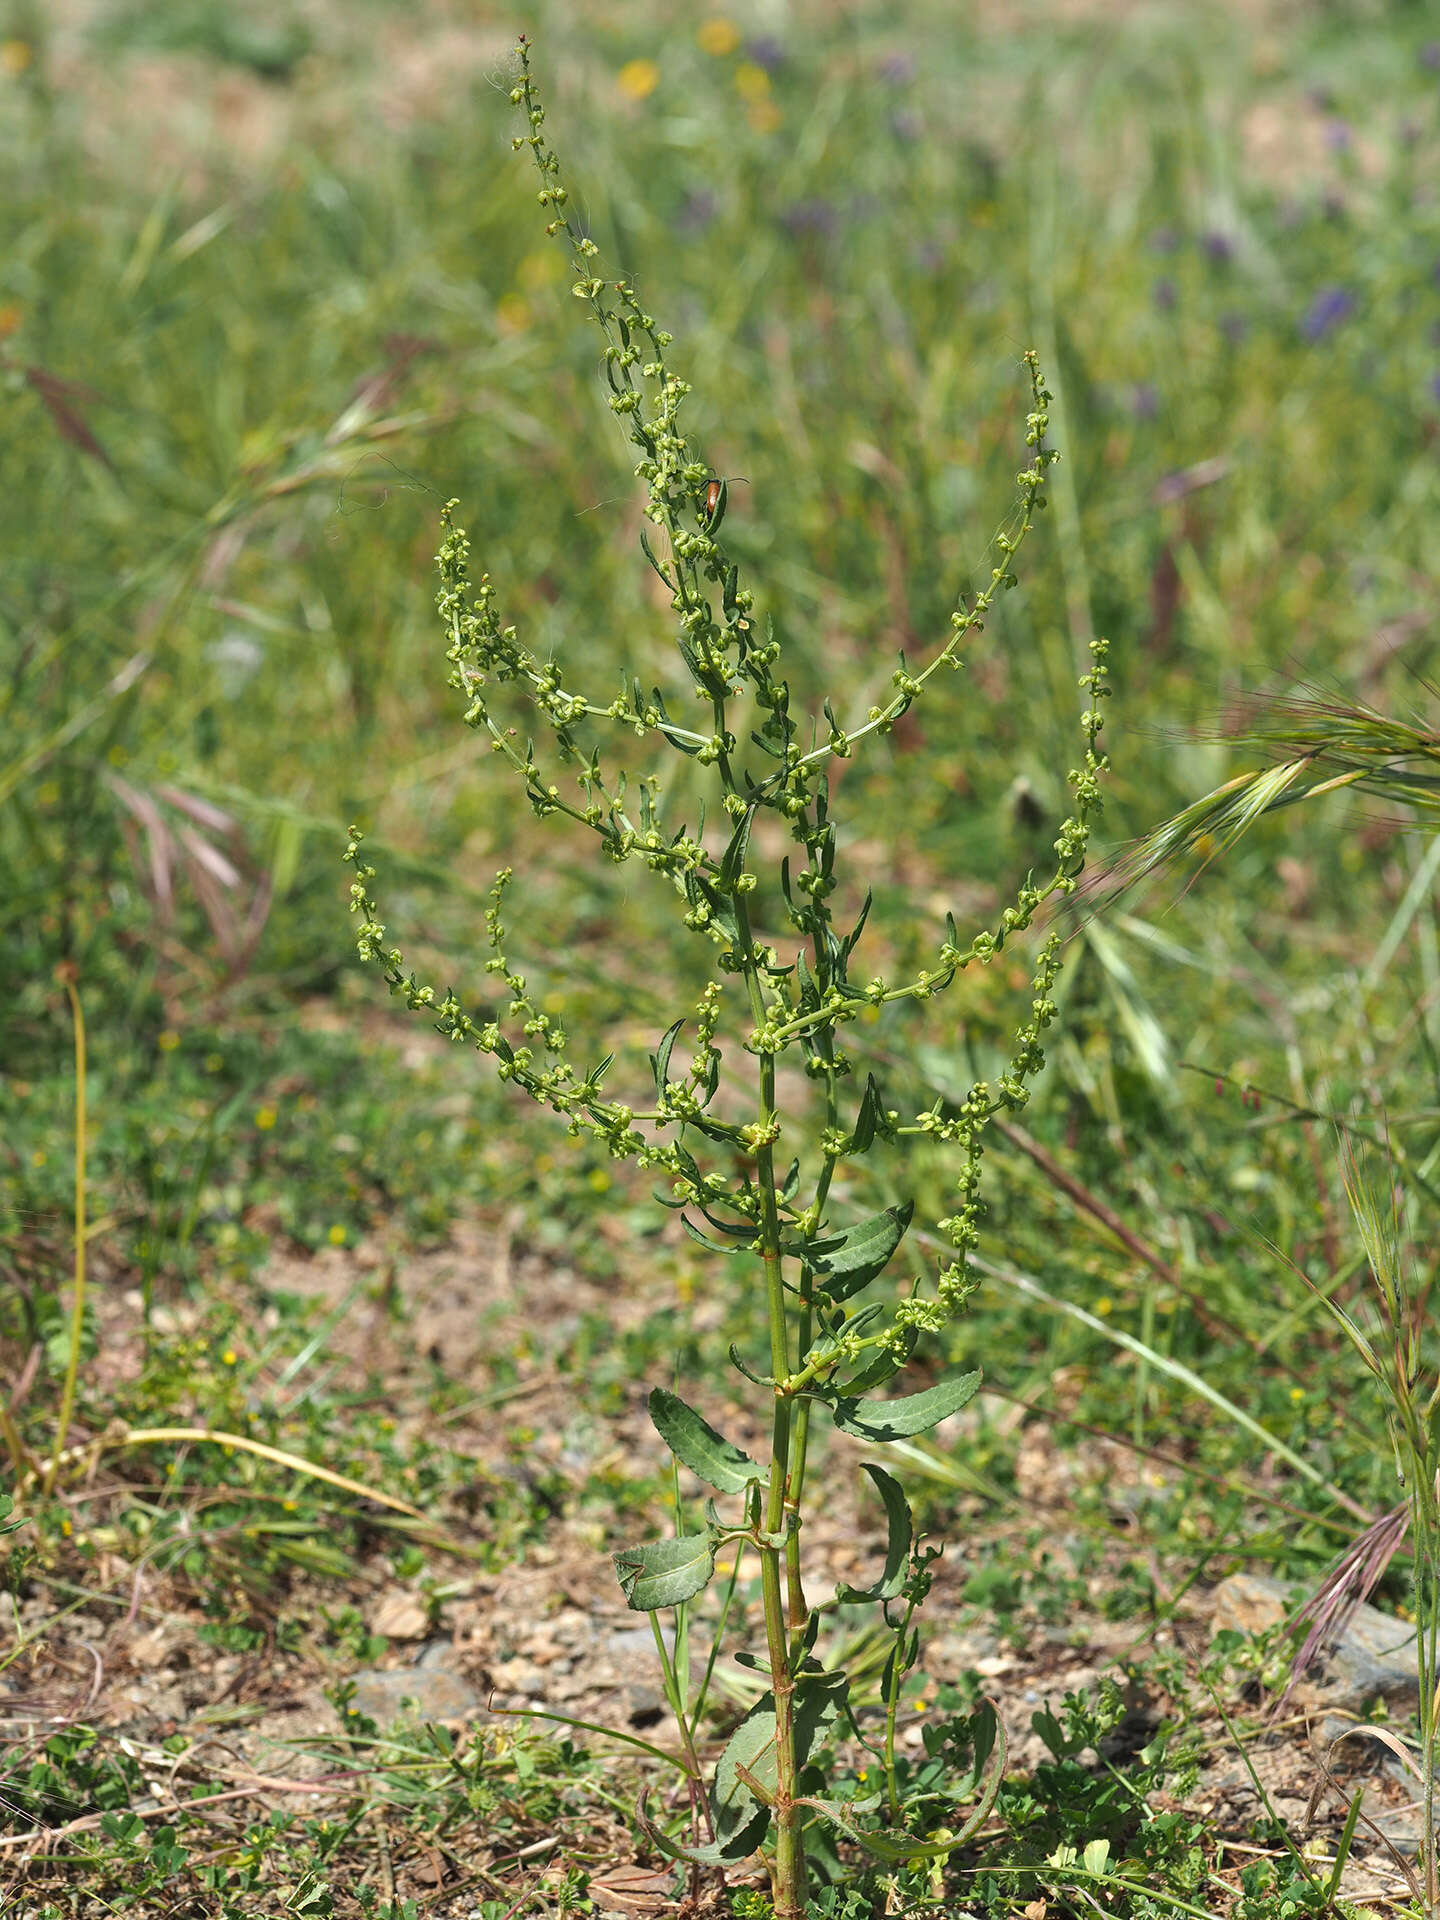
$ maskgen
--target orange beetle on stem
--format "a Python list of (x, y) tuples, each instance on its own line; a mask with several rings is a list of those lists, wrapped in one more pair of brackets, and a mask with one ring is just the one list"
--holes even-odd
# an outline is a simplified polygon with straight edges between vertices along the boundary
[[(724, 517), (728, 500), (728, 480), (721, 478), (710, 479), (706, 488), (703, 513), (706, 525), (705, 530), (712, 534), (717, 530)], [(748, 484), (748, 479), (739, 475), (736, 479), (738, 484)]]

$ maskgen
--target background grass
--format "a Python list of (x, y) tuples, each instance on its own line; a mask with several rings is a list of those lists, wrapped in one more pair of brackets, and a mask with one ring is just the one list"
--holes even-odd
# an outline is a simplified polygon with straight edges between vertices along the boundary
[[(358, 817), (404, 885), (392, 908), (469, 985), (482, 890), (502, 860), (522, 872), (529, 966), (593, 1034), (652, 1039), (689, 961), (620, 880), (544, 829), (455, 723), (431, 610), (438, 503), (453, 495), (511, 616), (602, 685), (625, 669), (673, 685), (665, 615), (635, 554), (636, 493), (510, 134), (506, 50), (519, 26), (534, 32), (557, 135), (604, 259), (631, 274), (678, 339), (703, 445), (733, 486), (727, 532), (786, 640), (796, 692), (850, 709), (938, 637), (1011, 499), (1023, 408), (1020, 353), (1036, 345), (1058, 396), (1054, 509), (967, 673), (845, 776), (839, 790), (895, 961), (932, 946), (947, 907), (977, 913), (1049, 846), (1072, 753), (1074, 665), (1092, 631), (1114, 642), (1114, 847), (1236, 769), (1222, 726), (1237, 701), (1307, 685), (1425, 713), (1435, 642), (1440, 366), (1440, 44), (1422, 6), (1162, 7), (796, 6), (787, 15), (543, 4), (530, 8), (168, 4), (12, 7), (0, 60), (0, 516), (0, 926), (9, 977), (0, 1020), (0, 1313), (13, 1373), (42, 1348), (24, 1416), (40, 1445), (62, 1361), (72, 1098), (62, 960), (75, 963), (92, 1028), (92, 1203), (106, 1283), (226, 1317), (264, 1293), (271, 1248), (441, 1237), (457, 1211), (514, 1203), (584, 1260), (614, 1258), (590, 1223), (615, 1212), (692, 1286), (644, 1205), (469, 1069), (415, 1054), (353, 967), (338, 852)], [(1270, 821), (1194, 885), (1127, 897), (1076, 937), (1060, 1038), (1026, 1124), (1048, 1154), (1154, 1249), (1138, 1260), (1012, 1141), (991, 1152), (989, 1255), (1206, 1376), (1364, 1507), (1389, 1504), (1394, 1472), (1343, 1351), (1260, 1236), (1319, 1284), (1360, 1285), (1325, 1112), (1390, 1133), (1427, 1206), (1440, 1145), (1436, 923), (1431, 888), (1399, 912), (1421, 853), (1403, 821), (1341, 802)], [(1225, 1472), (1259, 1473), (1253, 1439), (1095, 1330), (995, 1285), (954, 1337), (994, 1385)], [(1016, 974), (960, 986), (953, 1025), (921, 1046), (901, 1014), (866, 1029), (863, 1047), (921, 1089), (954, 1090), (1004, 1039)], [(1199, 1557), (1234, 1550), (1245, 1498), (1171, 1479), (1154, 1490), (1156, 1536)], [(1336, 1544), (1334, 1500), (1299, 1478), (1285, 1495), (1318, 1519), (1251, 1535), (1249, 1552), (1313, 1571)], [(153, 1370), (126, 1402), (86, 1408), (89, 1430), (173, 1396)], [(1010, 1444), (999, 1427), (974, 1441), (966, 1466), (1007, 1479)], [(920, 1166), (920, 1211), (946, 1212), (946, 1165)]]

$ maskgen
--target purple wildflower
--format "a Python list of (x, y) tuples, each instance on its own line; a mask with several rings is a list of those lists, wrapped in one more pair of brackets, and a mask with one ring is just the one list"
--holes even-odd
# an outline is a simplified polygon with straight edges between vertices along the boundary
[(1228, 342), (1235, 347), (1241, 345), (1248, 335), (1250, 327), (1249, 317), (1243, 313), (1231, 312), (1222, 316), (1220, 322), (1220, 330)]
[(1135, 383), (1131, 391), (1130, 402), (1132, 413), (1137, 420), (1146, 421), (1155, 419), (1159, 407), (1159, 396), (1153, 384), (1146, 382)]
[(1172, 253), (1178, 248), (1180, 236), (1173, 226), (1165, 226), (1155, 230), (1150, 237), (1148, 244), (1152, 252), (1164, 254)]
[(1153, 287), (1152, 296), (1155, 307), (1160, 311), (1167, 312), (1175, 307), (1177, 296), (1174, 282), (1166, 276), (1156, 279)]
[(762, 34), (751, 39), (746, 43), (745, 52), (748, 59), (767, 72), (774, 72), (784, 64), (786, 57), (784, 46), (774, 35)]
[(1418, 56), (1419, 61), (1422, 66), (1432, 71), (1440, 71), (1440, 41), (1431, 41), (1426, 43), (1419, 49)]
[(891, 115), (889, 123), (891, 131), (895, 138), (906, 143), (913, 143), (919, 139), (923, 130), (923, 124), (918, 113), (909, 108), (899, 108)]
[(895, 51), (886, 55), (879, 65), (879, 75), (887, 84), (898, 87), (909, 84), (914, 79), (915, 65), (913, 57), (906, 51)]
[(1218, 229), (1209, 229), (1202, 237), (1202, 246), (1208, 258), (1217, 265), (1224, 265), (1229, 263), (1233, 257), (1234, 249), (1233, 241), (1228, 234)]
[(1311, 344), (1318, 343), (1335, 327), (1347, 319), (1354, 312), (1356, 303), (1353, 294), (1343, 286), (1329, 286), (1316, 295), (1300, 322), (1300, 331), (1303, 338)]
[(701, 234), (711, 225), (719, 210), (718, 196), (708, 188), (688, 192), (676, 215), (674, 223), (677, 231), (686, 236), (695, 236)]
[(782, 224), (794, 235), (816, 235), (827, 236), (834, 233), (840, 222), (839, 210), (833, 203), (818, 196), (796, 202), (781, 215)]
[(1348, 123), (1339, 117), (1333, 117), (1327, 120), (1324, 132), (1325, 145), (1332, 152), (1339, 153), (1348, 150), (1352, 142), (1352, 134)]

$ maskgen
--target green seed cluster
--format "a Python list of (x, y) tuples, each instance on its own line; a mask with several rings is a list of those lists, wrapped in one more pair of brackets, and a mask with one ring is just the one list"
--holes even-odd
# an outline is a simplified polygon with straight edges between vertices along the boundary
[[(923, 667), (899, 660), (887, 695), (854, 724), (841, 724), (827, 700), (803, 748), (774, 632), (720, 539), (726, 491), (681, 425), (689, 387), (666, 360), (671, 343), (628, 281), (600, 277), (595, 246), (574, 216), (522, 45), (520, 76), (511, 96), (529, 128), (514, 144), (532, 152), (549, 233), (570, 250), (574, 292), (602, 333), (608, 401), (631, 445), (645, 493), (643, 555), (667, 588), (676, 649), (700, 718), (681, 725), (661, 695), (628, 678), (609, 699), (577, 690), (558, 660), (539, 658), (502, 617), (489, 574), (471, 582), (469, 539), (447, 503), (437, 561), (448, 682), (463, 701), (463, 718), (513, 770), (538, 818), (561, 818), (594, 834), (609, 861), (637, 859), (666, 882), (684, 926), (712, 949), (713, 974), (689, 1016), (672, 1025), (650, 1058), (655, 1099), (639, 1106), (605, 1097), (610, 1057), (583, 1074), (569, 1061), (563, 1024), (538, 1006), (507, 954), (502, 908), (511, 870), (497, 876), (485, 918), (491, 1003), (467, 1010), (456, 993), (421, 983), (386, 935), (354, 828), (347, 849), (361, 958), (380, 962), (391, 989), (453, 1041), (473, 1045), (509, 1081), (612, 1153), (668, 1175), (670, 1205), (699, 1210), (724, 1252), (752, 1249), (799, 1261), (807, 1302), (797, 1369), (782, 1390), (840, 1379), (846, 1367), (903, 1364), (920, 1334), (939, 1332), (975, 1289), (969, 1260), (979, 1236), (984, 1131), (995, 1114), (1022, 1107), (1044, 1062), (1043, 1037), (1055, 1018), (1062, 932), (1052, 923), (1035, 960), (1030, 1004), (999, 1079), (904, 1121), (871, 1075), (845, 1100), (856, 1067), (844, 1033), (861, 1015), (897, 1002), (935, 999), (970, 965), (986, 966), (1077, 885), (1101, 802), (1103, 704), (1109, 693), (1106, 642), (1094, 642), (1080, 723), (1085, 751), (1068, 778), (1074, 804), (1055, 841), (1053, 871), (1023, 883), (995, 922), (963, 940), (951, 916), (934, 962), (907, 979), (851, 976), (871, 906), (842, 928), (831, 910), (841, 843), (830, 810), (828, 767), (872, 735), (890, 731), (944, 666), (956, 669), (1001, 591), (1015, 586), (1014, 558), (1045, 505), (1050, 397), (1033, 354), (1026, 355), (1030, 392), (1018, 502), (982, 591), (952, 615), (949, 632)], [(954, 1251), (923, 1294), (919, 1282), (881, 1326), (873, 1308), (850, 1324), (843, 1301), (825, 1295), (826, 1201), (838, 1163), (922, 1134), (958, 1149), (957, 1206), (940, 1224)], [(659, 779), (609, 766), (601, 740), (613, 728), (658, 739), (707, 770), (716, 794), (709, 829), (664, 821)], [(729, 1039), (759, 1097), (751, 1121), (721, 1120), (713, 1109), (725, 1064), (721, 1020), (729, 1013)], [(815, 1090), (814, 1110), (780, 1113), (774, 1065), (792, 1053)], [(754, 824), (773, 815), (795, 852), (765, 874), (751, 860)], [(743, 695), (759, 712), (750, 747), (740, 747), (731, 704)], [(796, 1164), (782, 1180), (775, 1151), (794, 1132)], [(688, 1065), (672, 1059), (686, 1025), (692, 1034)], [(785, 954), (756, 927), (788, 928)], [(524, 734), (506, 715), (518, 702), (527, 712)], [(549, 740), (543, 765), (530, 730)]]

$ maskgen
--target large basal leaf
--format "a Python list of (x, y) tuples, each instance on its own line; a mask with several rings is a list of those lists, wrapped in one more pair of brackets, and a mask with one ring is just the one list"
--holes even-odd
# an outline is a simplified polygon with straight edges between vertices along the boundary
[(888, 1208), (848, 1229), (838, 1237), (838, 1244), (815, 1260), (826, 1293), (832, 1300), (844, 1300), (865, 1287), (883, 1271), (902, 1241), (913, 1215), (914, 1202), (907, 1202), (902, 1206)]
[(714, 1546), (710, 1533), (670, 1538), (622, 1550), (612, 1555), (617, 1575), (628, 1606), (634, 1610), (651, 1611), (681, 1603), (703, 1589), (714, 1571)]
[(879, 1466), (866, 1462), (862, 1467), (871, 1477), (880, 1493), (886, 1509), (888, 1534), (885, 1564), (880, 1580), (869, 1588), (863, 1590), (841, 1584), (836, 1587), (836, 1600), (847, 1604), (889, 1600), (899, 1594), (904, 1583), (913, 1530), (912, 1518), (901, 1486), (895, 1478)]
[(928, 1430), (967, 1404), (981, 1385), (982, 1373), (978, 1370), (946, 1380), (920, 1393), (888, 1401), (864, 1400), (844, 1395), (831, 1405), (836, 1426), (855, 1437), (876, 1443), (913, 1436)]
[[(741, 1775), (741, 1768), (767, 1794), (774, 1795), (777, 1783), (774, 1695), (768, 1690), (754, 1705), (732, 1735), (716, 1767), (711, 1807), (718, 1841), (727, 1842), (740, 1826), (749, 1822), (760, 1801)], [(825, 1672), (817, 1668), (805, 1668), (796, 1676), (793, 1712), (797, 1770), (804, 1765), (820, 1732), (837, 1716), (843, 1702), (847, 1683), (845, 1674)]]
[(762, 1469), (750, 1456), (711, 1427), (699, 1413), (682, 1400), (662, 1388), (654, 1388), (649, 1397), (649, 1411), (653, 1424), (677, 1459), (708, 1484), (725, 1493), (740, 1493), (750, 1484), (762, 1478)]
[(672, 1859), (702, 1866), (733, 1865), (745, 1859), (759, 1847), (769, 1826), (770, 1814), (768, 1809), (752, 1800), (753, 1813), (750, 1818), (731, 1827), (724, 1837), (713, 1842), (693, 1846), (671, 1839), (650, 1821), (647, 1810), (647, 1793), (642, 1793), (636, 1808), (637, 1824), (644, 1835), (659, 1852)]
[(741, 1775), (742, 1768), (772, 1794), (776, 1779), (775, 1750), (776, 1729), (773, 1694), (768, 1691), (757, 1700), (732, 1735), (717, 1764), (711, 1797), (712, 1817), (718, 1841), (723, 1844), (753, 1818), (755, 1810), (766, 1811)]

